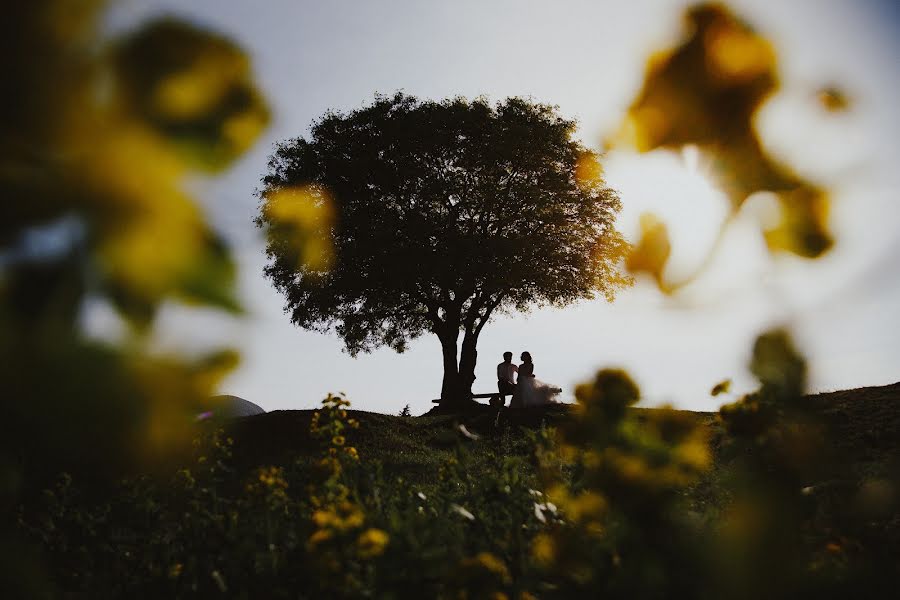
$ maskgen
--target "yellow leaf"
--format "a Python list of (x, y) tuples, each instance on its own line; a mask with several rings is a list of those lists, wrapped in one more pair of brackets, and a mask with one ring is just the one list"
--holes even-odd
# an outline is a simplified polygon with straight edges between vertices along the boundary
[(651, 276), (661, 288), (664, 288), (663, 279), (663, 272), (671, 252), (671, 247), (667, 228), (664, 223), (651, 213), (644, 213), (640, 219), (641, 234), (639, 241), (632, 249), (626, 260), (626, 267), (632, 273), (645, 273)]

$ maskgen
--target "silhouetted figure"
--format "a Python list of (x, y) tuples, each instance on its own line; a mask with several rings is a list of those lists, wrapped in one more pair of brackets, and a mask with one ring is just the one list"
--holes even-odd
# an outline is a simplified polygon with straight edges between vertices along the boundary
[(515, 387), (515, 375), (518, 371), (517, 365), (512, 364), (512, 352), (507, 351), (503, 355), (504, 361), (497, 365), (498, 389), (500, 394), (501, 404), (505, 405), (507, 395), (514, 395)]
[(510, 406), (523, 408), (544, 406), (556, 403), (555, 396), (562, 392), (561, 388), (538, 380), (534, 374), (534, 366), (530, 352), (522, 352), (521, 357), (522, 363), (517, 369), (518, 377)]

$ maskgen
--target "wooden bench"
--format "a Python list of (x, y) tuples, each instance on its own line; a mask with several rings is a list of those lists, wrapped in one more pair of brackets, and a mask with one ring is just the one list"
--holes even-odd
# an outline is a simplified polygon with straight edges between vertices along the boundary
[[(501, 395), (497, 392), (490, 393), (472, 394), (470, 399), (479, 399), (488, 398), (490, 406), (500, 406), (501, 399)], [(431, 403), (440, 403), (442, 399), (438, 398), (439, 399), (433, 399)]]

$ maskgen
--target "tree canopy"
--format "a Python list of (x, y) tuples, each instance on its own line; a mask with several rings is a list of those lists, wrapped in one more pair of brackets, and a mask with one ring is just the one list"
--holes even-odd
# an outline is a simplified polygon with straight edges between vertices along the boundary
[[(559, 116), (555, 107), (516, 97), (493, 104), (482, 98), (427, 101), (399, 93), (350, 112), (328, 112), (313, 124), (309, 135), (279, 143), (264, 175), (258, 224), (267, 232), (269, 262), (264, 271), (284, 297), (293, 324), (306, 329), (337, 332), (351, 354), (385, 345), (402, 352), (409, 341), (427, 331), (439, 335), (444, 351), (443, 399), (466, 397), (472, 388), (478, 335), (494, 313), (545, 305), (560, 306), (600, 294), (611, 300), (616, 290), (630, 282), (617, 268), (627, 246), (613, 225), (621, 201), (603, 182), (597, 156), (574, 138), (576, 123)], [(465, 335), (457, 365), (457, 342), (461, 331)]]

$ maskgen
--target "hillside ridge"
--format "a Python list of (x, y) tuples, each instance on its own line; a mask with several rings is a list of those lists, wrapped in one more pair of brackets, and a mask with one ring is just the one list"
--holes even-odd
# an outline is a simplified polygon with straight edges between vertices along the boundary
[[(360, 452), (383, 461), (395, 462), (398, 457), (425, 454), (447, 447), (456, 435), (455, 426), (463, 423), (469, 431), (489, 437), (496, 433), (521, 437), (521, 428), (530, 429), (557, 425), (569, 416), (572, 405), (561, 404), (543, 408), (504, 410), (498, 419), (496, 409), (480, 404), (462, 413), (426, 414), (414, 417), (403, 417), (361, 410), (348, 411), (360, 422), (360, 428), (348, 436), (348, 442), (358, 447)], [(820, 408), (822, 417), (834, 433), (835, 449), (853, 460), (879, 460), (884, 453), (894, 454), (900, 451), (900, 382), (894, 384), (812, 394), (807, 397), (811, 404)], [(299, 410), (275, 410), (262, 414), (228, 420), (226, 427), (235, 441), (234, 456), (236, 464), (249, 468), (261, 464), (283, 464), (301, 456), (315, 454), (317, 446), (307, 433), (314, 409)], [(717, 412), (683, 411), (694, 414), (713, 430), (714, 435), (719, 434)], [(638, 414), (658, 410), (653, 408), (633, 408)]]

